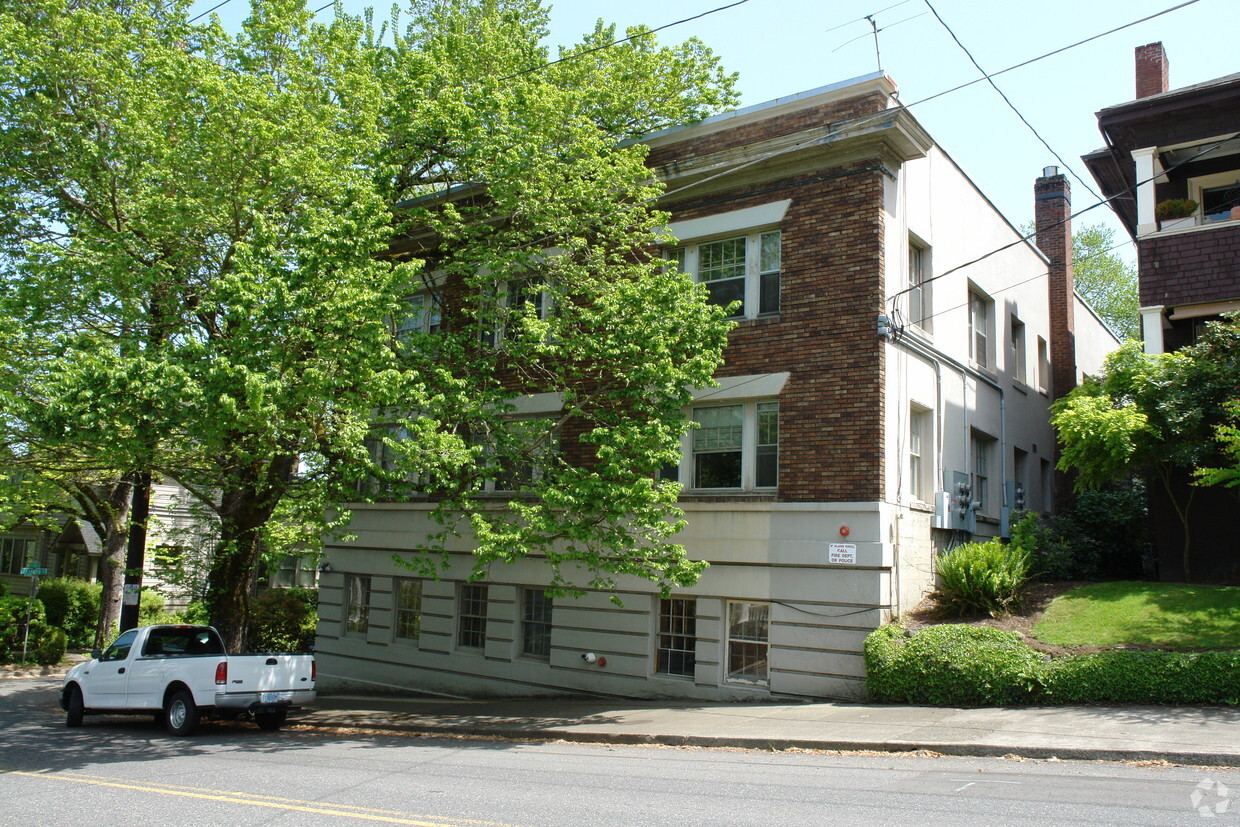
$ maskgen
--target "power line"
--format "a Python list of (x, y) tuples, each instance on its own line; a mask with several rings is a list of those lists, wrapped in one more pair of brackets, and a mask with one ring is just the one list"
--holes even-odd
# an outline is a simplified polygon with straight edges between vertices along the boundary
[(738, 0), (729, 4), (655, 28), (602, 45), (578, 52), (499, 78), (498, 81), (509, 80), (527, 74), (542, 70), (555, 65), (577, 59), (651, 34), (745, 4), (750, 0)]
[[(1066, 218), (1049, 225), (1044, 229), (1051, 229), (1100, 206), (1106, 205), (1124, 195), (1131, 193), (1139, 187), (1173, 171), (1211, 152), (1226, 143), (1240, 137), (1240, 131), (1222, 139), (1211, 146), (1147, 179), (1140, 181), (1107, 198), (1071, 214)], [(970, 266), (1027, 241), (1035, 236), (1035, 232), (1023, 236), (1015, 241), (992, 250), (978, 257), (925, 280), (919, 285), (903, 289), (886, 298), (891, 301), (906, 293)]]
[(953, 30), (944, 20), (929, 0), (924, 0), (926, 6), (969, 59), (974, 66), (983, 76), (1008, 106), (1042, 144), (1095, 198), (1102, 200), (1102, 196), (1064, 160), (1062, 156), (1053, 148), (1008, 97), (997, 85), (991, 76), (985, 72), (969, 50), (962, 42)]

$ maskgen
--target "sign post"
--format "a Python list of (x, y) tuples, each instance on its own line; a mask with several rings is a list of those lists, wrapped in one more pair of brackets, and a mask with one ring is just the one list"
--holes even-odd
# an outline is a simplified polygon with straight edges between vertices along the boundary
[(32, 561), (29, 565), (21, 569), (21, 576), (29, 576), (31, 580), (27, 603), (27, 608), (23, 640), (22, 657), (21, 661), (24, 666), (26, 662), (33, 601), (37, 593), (37, 587), (38, 577), (47, 574), (47, 569)]

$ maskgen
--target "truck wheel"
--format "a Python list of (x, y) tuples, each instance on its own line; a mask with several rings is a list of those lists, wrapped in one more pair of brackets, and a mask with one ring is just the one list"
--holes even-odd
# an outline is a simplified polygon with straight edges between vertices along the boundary
[(68, 695), (66, 705), (67, 714), (66, 717), (66, 726), (73, 728), (82, 726), (84, 713), (84, 702), (80, 689), (75, 685), (66, 690)]
[(165, 707), (165, 724), (169, 733), (176, 736), (187, 736), (193, 733), (199, 721), (199, 712), (189, 691), (183, 689), (175, 692), (170, 696)]
[(268, 712), (259, 712), (254, 715), (255, 722), (261, 730), (272, 731), (279, 730), (284, 724), (288, 713), (284, 710)]

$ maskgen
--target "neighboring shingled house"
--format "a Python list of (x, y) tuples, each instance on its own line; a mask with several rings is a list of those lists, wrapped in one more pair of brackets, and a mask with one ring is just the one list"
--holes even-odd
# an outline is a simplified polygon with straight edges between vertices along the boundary
[[(1177, 89), (1169, 89), (1169, 63), (1161, 42), (1136, 48), (1136, 100), (1101, 109), (1096, 116), (1106, 146), (1083, 158), (1137, 245), (1142, 336), (1147, 354), (1169, 352), (1193, 342), (1205, 323), (1240, 309), (1240, 73)], [(1220, 490), (1201, 489), (1194, 495), (1194, 577), (1208, 580), (1235, 569), (1234, 534), (1229, 521), (1235, 499)], [(1183, 539), (1179, 521), (1157, 494), (1152, 502), (1151, 529), (1163, 579), (1181, 579)], [(1159, 221), (1156, 206), (1169, 199), (1190, 199), (1198, 205), (1190, 216)]]
[[(679, 538), (692, 557), (712, 563), (698, 584), (663, 600), (651, 585), (626, 579), (619, 609), (603, 593), (552, 601), (542, 593), (546, 575), (537, 559), (494, 569), (490, 582), (468, 584), (468, 537), (451, 546), (453, 569), (441, 581), (418, 579), (393, 563), (392, 554), (415, 549), (428, 530), (428, 502), (353, 503), (352, 541), (329, 543), (321, 587), (317, 653), (321, 685), (482, 694), (532, 695), (581, 692), (710, 700), (784, 696), (860, 698), (864, 691), (863, 639), (875, 626), (914, 606), (932, 586), (934, 555), (961, 538), (999, 535), (1013, 505), (1051, 512), (1055, 445), (1047, 405), (1085, 372), (1095, 372), (1116, 340), (1072, 292), (1067, 183), (1055, 170), (1039, 180), (1039, 252), (1005, 219), (895, 98), (891, 78), (876, 73), (650, 135), (650, 164), (676, 194), (664, 199), (679, 246), (667, 251), (721, 302), (742, 301), (716, 387), (697, 390), (692, 414), (702, 427), (684, 436), (679, 478), (688, 527)], [(548, 393), (520, 402), (524, 414), (554, 413), (560, 401)]]

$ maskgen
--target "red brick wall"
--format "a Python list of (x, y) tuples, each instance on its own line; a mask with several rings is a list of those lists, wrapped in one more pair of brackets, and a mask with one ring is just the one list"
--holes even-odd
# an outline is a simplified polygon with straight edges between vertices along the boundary
[(881, 275), (883, 269), (882, 174), (875, 164), (863, 161), (812, 175), (774, 181), (709, 197), (708, 202), (664, 205), (676, 220), (692, 219), (784, 199), (792, 199), (782, 226), (781, 308), (778, 316), (742, 321), (731, 334), (720, 377), (786, 371), (792, 374), (780, 397), (780, 459), (778, 499), (788, 502), (881, 500), (883, 490), (884, 352), (875, 322), (883, 306)]
[(1229, 225), (1219, 226), (1206, 231), (1193, 232), (1158, 238), (1149, 238), (1138, 242), (1139, 293), (1141, 306), (1160, 305), (1171, 307), (1182, 304), (1228, 300), (1240, 297), (1240, 221)]
[(1135, 54), (1136, 98), (1138, 99), (1166, 92), (1169, 88), (1169, 66), (1162, 42), (1158, 42), (1136, 47)]

